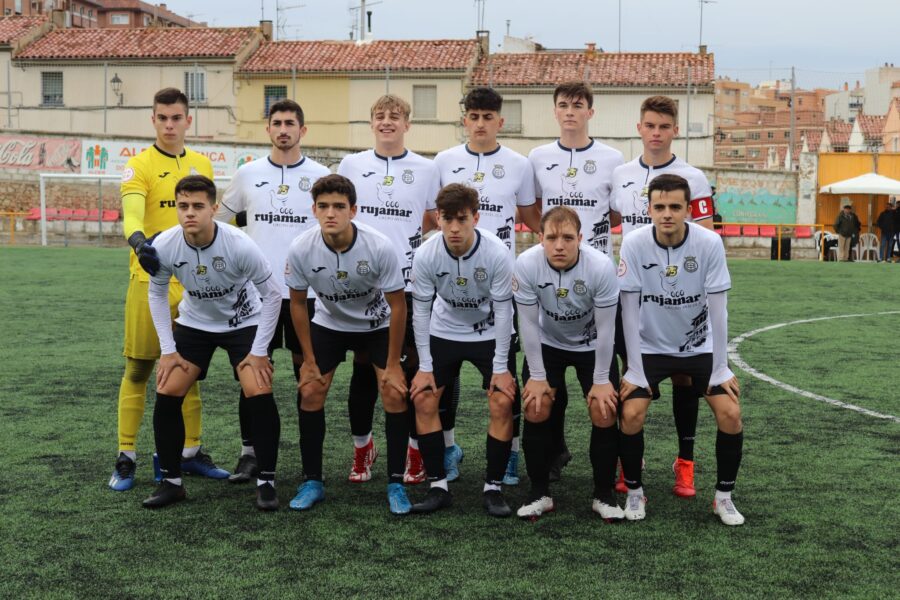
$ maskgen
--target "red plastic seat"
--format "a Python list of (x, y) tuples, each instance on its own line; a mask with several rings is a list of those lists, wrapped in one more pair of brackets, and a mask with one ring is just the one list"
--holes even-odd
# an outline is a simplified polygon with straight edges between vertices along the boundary
[(811, 238), (812, 236), (811, 228), (803, 226), (804, 227), (795, 227), (795, 236), (799, 239), (807, 238)]
[(103, 213), (102, 220), (105, 222), (113, 222), (118, 221), (120, 212), (117, 210), (104, 210)]
[(88, 209), (74, 209), (71, 219), (81, 221), (88, 219)]
[(58, 210), (57, 219), (60, 220), (71, 220), (73, 215), (73, 209), (67, 208), (62, 208)]
[(776, 237), (776, 227), (768, 225), (766, 226), (760, 226), (759, 233), (761, 237)]
[(725, 225), (723, 228), (723, 235), (726, 237), (740, 237), (741, 233), (741, 225)]
[(759, 232), (759, 227), (754, 225), (752, 226), (743, 226), (743, 237), (759, 237), (760, 233)]
[(522, 232), (529, 233), (533, 231), (525, 224), (526, 223), (521, 222), (515, 225), (515, 231), (518, 232)]
[(98, 220), (100, 217), (100, 213), (99, 209), (92, 209), (88, 212), (87, 219), (90, 220)]
[(29, 210), (25, 220), (40, 220), (41, 214), (40, 207), (33, 207), (29, 209)]

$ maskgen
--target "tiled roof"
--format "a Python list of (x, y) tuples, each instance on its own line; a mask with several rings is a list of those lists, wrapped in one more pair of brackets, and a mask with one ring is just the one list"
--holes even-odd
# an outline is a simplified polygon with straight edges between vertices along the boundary
[(18, 60), (49, 60), (172, 58), (194, 57), (225, 58), (234, 56), (259, 33), (256, 28), (164, 28), (153, 27), (142, 29), (69, 29), (52, 31), (26, 47), (14, 57)]
[(473, 75), (473, 85), (514, 86), (554, 86), (564, 81), (588, 79), (591, 84), (606, 86), (673, 86), (686, 87), (688, 79), (687, 66), (691, 66), (691, 85), (712, 85), (714, 81), (714, 56), (710, 54), (680, 53), (613, 53), (584, 51), (560, 52), (544, 52), (513, 54), (494, 54), (481, 60)]
[(881, 140), (886, 120), (886, 116), (859, 114), (857, 117), (862, 134), (866, 141)]
[(849, 138), (852, 131), (852, 124), (843, 120), (831, 119), (825, 123), (825, 127), (828, 131), (832, 146), (835, 147), (841, 146), (846, 147), (849, 142)]
[(290, 72), (293, 66), (300, 72), (340, 72), (383, 71), (387, 65), (398, 71), (419, 71), (464, 70), (474, 63), (478, 47), (477, 39), (467, 40), (413, 40), (403, 41), (379, 40), (366, 43), (358, 43), (350, 41), (289, 41), (264, 43), (243, 65), (241, 72)]
[(43, 17), (33, 17), (12, 16), (8, 17), (0, 17), (0, 45), (11, 45), (30, 30), (36, 27), (43, 25), (47, 20)]

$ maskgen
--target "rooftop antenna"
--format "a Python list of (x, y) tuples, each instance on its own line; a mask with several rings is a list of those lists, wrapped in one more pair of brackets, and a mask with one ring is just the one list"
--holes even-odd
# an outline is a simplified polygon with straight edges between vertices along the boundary
[(510, 33), (510, 27), (511, 21), (510, 19), (506, 19), (506, 36), (509, 37)]
[[(350, 10), (352, 17), (351, 39), (355, 39), (362, 42), (366, 36), (367, 26), (366, 22), (367, 18), (367, 14), (366, 7), (383, 3), (383, 0), (378, 0), (374, 2), (368, 2), (365, 0), (360, 0), (359, 6), (350, 6)], [(359, 11), (355, 15), (352, 13)]]
[(484, 16), (486, 0), (475, 0), (474, 4), (476, 8), (476, 18), (477, 24), (476, 31), (484, 31)]
[(276, 19), (277, 23), (278, 39), (283, 39), (287, 37), (286, 28), (287, 19), (284, 13), (290, 10), (293, 10), (305, 7), (305, 4), (296, 4), (284, 6), (280, 5), (279, 1), (276, 0)]
[(703, 29), (703, 9), (705, 4), (717, 3), (717, 0), (699, 0), (700, 8), (700, 19), (699, 42), (699, 46), (703, 45), (702, 39)]

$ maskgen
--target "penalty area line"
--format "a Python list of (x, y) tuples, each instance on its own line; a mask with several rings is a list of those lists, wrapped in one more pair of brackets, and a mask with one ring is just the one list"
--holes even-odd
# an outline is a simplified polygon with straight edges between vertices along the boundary
[(730, 341), (727, 348), (729, 359), (742, 370), (754, 377), (786, 391), (814, 400), (826, 403), (841, 408), (854, 411), (868, 416), (900, 423), (900, 417), (888, 414), (881, 413), (852, 404), (801, 389), (778, 380), (750, 366), (739, 354), (738, 347), (745, 340), (758, 334), (793, 325), (829, 320), (900, 314), (900, 311), (884, 311), (886, 312), (851, 314), (804, 319), (770, 325), (741, 334)]

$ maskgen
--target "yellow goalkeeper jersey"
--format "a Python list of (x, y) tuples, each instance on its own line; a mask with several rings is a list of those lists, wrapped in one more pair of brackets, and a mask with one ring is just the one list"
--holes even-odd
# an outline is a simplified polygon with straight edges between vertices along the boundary
[[(124, 234), (127, 240), (135, 231), (142, 231), (147, 238), (178, 224), (174, 192), (177, 182), (185, 176), (199, 174), (213, 179), (213, 168), (208, 158), (187, 148), (178, 156), (166, 153), (154, 145), (129, 160), (123, 172), (120, 190), (122, 202)], [(149, 280), (147, 273), (140, 267), (136, 255), (132, 252), (130, 256), (130, 272), (144, 280)]]

